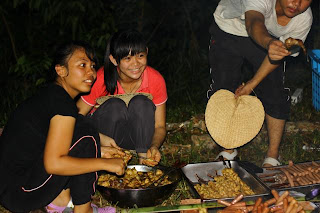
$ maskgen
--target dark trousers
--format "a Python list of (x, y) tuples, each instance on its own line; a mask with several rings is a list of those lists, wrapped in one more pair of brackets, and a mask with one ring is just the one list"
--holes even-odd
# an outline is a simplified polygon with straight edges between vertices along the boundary
[[(263, 60), (267, 54), (266, 50), (258, 45), (249, 37), (245, 37), (237, 36), (226, 33), (220, 29), (214, 20), (209, 30), (211, 37), (209, 53), (209, 57), (210, 71), (212, 79), (212, 83), (208, 92), (208, 98), (216, 91), (220, 89), (226, 89), (234, 92), (241, 85), (243, 78), (241, 70), (245, 60), (251, 64), (254, 72), (258, 70)], [(255, 93), (263, 104), (266, 113), (272, 117), (279, 119), (286, 119), (289, 117), (290, 107), (290, 97), (288, 96), (288, 92), (284, 87), (284, 75), (283, 62), (279, 67), (268, 75), (254, 90)]]
[(114, 139), (118, 146), (125, 149), (135, 150), (139, 153), (145, 153), (150, 148), (155, 128), (155, 110), (156, 108), (152, 101), (143, 95), (135, 95), (130, 101), (127, 107), (124, 101), (118, 98), (112, 98), (103, 103), (92, 115), (93, 122), (97, 125), (99, 132), (108, 136)]
[[(98, 176), (96, 172), (73, 176), (61, 176), (48, 174), (45, 170), (43, 162), (43, 155), (34, 165), (30, 176), (25, 178), (25, 181), (23, 185), (19, 185), (8, 187), (1, 197), (1, 204), (6, 208), (13, 212), (27, 212), (44, 207), (50, 203), (60, 194), (63, 189), (70, 189), (72, 200), (75, 205), (83, 204), (89, 202), (95, 191), (95, 187)], [(90, 127), (89, 123), (83, 116), (79, 115), (76, 124), (72, 144), (68, 155), (81, 158), (97, 158), (101, 156), (100, 149), (100, 142), (98, 134), (95, 129)]]

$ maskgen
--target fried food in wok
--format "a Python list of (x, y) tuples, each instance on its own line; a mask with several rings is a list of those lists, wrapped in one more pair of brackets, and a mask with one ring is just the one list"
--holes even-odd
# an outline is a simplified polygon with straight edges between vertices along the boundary
[[(118, 189), (132, 189), (147, 188), (154, 182), (160, 179), (160, 178), (163, 174), (163, 171), (159, 169), (154, 170), (147, 172), (140, 172), (138, 171), (134, 168), (128, 168), (125, 172), (124, 176), (122, 177), (121, 178), (115, 175), (108, 174), (104, 174), (100, 176), (99, 175), (98, 184), (99, 185), (106, 187)], [(157, 186), (161, 186), (173, 183), (168, 179), (168, 175), (167, 175), (157, 184), (154, 185)]]
[(206, 199), (223, 198), (235, 197), (240, 194), (242, 194), (246, 196), (249, 195), (253, 195), (254, 193), (252, 189), (245, 183), (241, 180), (237, 173), (231, 168), (224, 168), (222, 171), (222, 175), (220, 176), (216, 176), (214, 177), (214, 181), (209, 181), (208, 184), (196, 184), (194, 188), (196, 189), (200, 196)]

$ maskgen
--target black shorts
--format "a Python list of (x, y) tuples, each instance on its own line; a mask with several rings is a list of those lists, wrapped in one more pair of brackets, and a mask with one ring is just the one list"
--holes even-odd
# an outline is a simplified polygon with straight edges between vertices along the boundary
[[(254, 73), (258, 70), (267, 53), (265, 49), (258, 45), (249, 37), (236, 36), (225, 32), (220, 29), (214, 20), (209, 30), (211, 37), (209, 48), (209, 58), (210, 72), (212, 79), (212, 83), (208, 92), (208, 98), (216, 91), (220, 89), (226, 89), (234, 92), (240, 86), (243, 80), (242, 66), (246, 60), (252, 66)], [(277, 119), (286, 119), (289, 117), (290, 109), (290, 97), (287, 90), (284, 87), (284, 67), (282, 63), (279, 67), (268, 75), (254, 90), (255, 94), (262, 101), (266, 114)]]

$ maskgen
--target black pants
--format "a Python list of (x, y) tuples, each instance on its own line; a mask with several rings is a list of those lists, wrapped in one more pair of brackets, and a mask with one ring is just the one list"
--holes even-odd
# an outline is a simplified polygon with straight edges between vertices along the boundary
[[(75, 205), (83, 204), (89, 202), (95, 191), (95, 185), (98, 177), (97, 172), (73, 176), (65, 176), (51, 175), (46, 173), (43, 162), (43, 155), (34, 165), (30, 176), (26, 178), (25, 182), (23, 186), (19, 185), (8, 187), (1, 197), (1, 204), (6, 208), (13, 212), (27, 212), (44, 207), (50, 203), (60, 194), (63, 189), (70, 189), (72, 200)], [(90, 127), (89, 123), (83, 116), (79, 115), (76, 124), (72, 144), (68, 155), (81, 158), (97, 158), (101, 156), (100, 149), (100, 142), (98, 134), (96, 130)]]
[(127, 107), (124, 101), (118, 98), (111, 98), (104, 103), (93, 113), (92, 118), (100, 133), (104, 134), (114, 139), (118, 146), (125, 149), (135, 150), (139, 153), (145, 153), (150, 148), (155, 128), (155, 110), (156, 108), (152, 101), (143, 95), (135, 95), (130, 101)]
[[(234, 92), (242, 82), (242, 66), (246, 60), (251, 64), (255, 72), (258, 70), (263, 60), (267, 54), (266, 50), (258, 45), (249, 37), (245, 37), (237, 36), (226, 33), (220, 29), (214, 20), (209, 30), (211, 37), (209, 55), (209, 62), (211, 70), (210, 71), (212, 79), (212, 83), (208, 92), (208, 98), (216, 91), (220, 89), (226, 89)], [(277, 69), (272, 72), (256, 87), (254, 91), (263, 104), (266, 113), (272, 117), (280, 119), (286, 119), (289, 117), (290, 107), (290, 97), (288, 96), (288, 92), (284, 87), (284, 75), (283, 62)]]

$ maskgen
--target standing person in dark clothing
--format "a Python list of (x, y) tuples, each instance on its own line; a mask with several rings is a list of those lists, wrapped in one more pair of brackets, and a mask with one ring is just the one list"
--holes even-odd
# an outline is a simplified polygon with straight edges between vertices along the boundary
[(90, 125), (86, 118), (79, 114), (74, 99), (80, 93), (89, 92), (96, 77), (95, 65), (96, 61), (94, 50), (87, 44), (79, 41), (66, 44), (57, 49), (53, 69), (56, 80), (37, 94), (20, 104), (10, 118), (4, 130), (0, 140), (0, 169), (1, 173), (0, 200), (1, 205), (13, 212), (27, 212), (44, 207), (50, 212), (62, 212), (71, 199), (74, 205), (74, 212), (115, 212), (115, 208), (111, 207), (99, 208), (91, 203), (91, 197), (95, 190), (95, 185), (98, 177), (97, 171), (104, 170), (120, 175), (124, 173), (125, 164), (122, 158), (107, 158), (114, 154), (125, 155), (116, 147), (106, 146), (103, 135), (99, 136), (98, 132)]
[[(209, 54), (209, 59), (211, 70), (212, 83), (208, 92), (208, 98), (216, 91), (220, 89), (227, 89), (235, 93), (236, 97), (243, 95), (248, 95), (253, 91), (262, 102), (266, 113), (266, 119), (269, 141), (269, 146), (263, 166), (273, 166), (280, 165), (279, 159), (279, 147), (283, 133), (286, 119), (288, 119), (290, 110), (290, 99), (284, 87), (284, 71), (285, 65), (284, 60), (288, 55), (297, 56), (298, 54), (292, 54), (286, 47), (284, 43), (287, 38), (299, 39), (304, 42), (310, 30), (312, 22), (312, 13), (310, 7), (312, 0), (221, 0), (214, 13), (214, 20), (210, 28), (211, 40)], [(241, 69), (245, 59), (252, 65), (255, 75), (242, 86)], [(225, 150), (219, 154), (231, 161), (237, 154), (237, 150)]]

